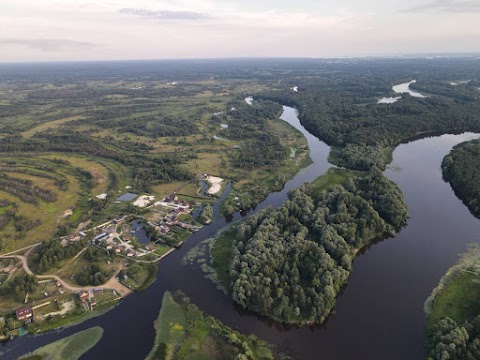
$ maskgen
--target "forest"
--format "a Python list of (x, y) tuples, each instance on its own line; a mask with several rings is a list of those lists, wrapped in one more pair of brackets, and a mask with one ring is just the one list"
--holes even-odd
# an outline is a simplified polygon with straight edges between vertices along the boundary
[(480, 218), (480, 140), (473, 140), (455, 146), (451, 153), (445, 157), (442, 163), (442, 167), (444, 179), (450, 183), (455, 193), (465, 204), (474, 215)]
[[(351, 272), (353, 259), (358, 250), (373, 240), (390, 236), (406, 223), (407, 211), (401, 192), (395, 184), (383, 177), (379, 168), (372, 168), (368, 174), (358, 177), (351, 177), (341, 185), (335, 185), (324, 191), (317, 192), (314, 184), (308, 184), (292, 191), (286, 204), (277, 209), (266, 209), (238, 224), (236, 236), (227, 238), (231, 243), (228, 280), (224, 286), (232, 295), (234, 300), (243, 307), (255, 311), (279, 321), (292, 324), (305, 324), (322, 323), (333, 308), (337, 294), (346, 283)], [(217, 270), (224, 259), (214, 256), (212, 264)]]
[(58, 266), (61, 261), (74, 257), (81, 250), (85, 247), (85, 243), (81, 241), (77, 241), (65, 246), (55, 239), (50, 239), (40, 244), (38, 251), (31, 259), (33, 267), (36, 268), (36, 272), (41, 273), (45, 273), (49, 270)]
[[(322, 76), (304, 76), (288, 82), (298, 87), (298, 93), (288, 88), (255, 92), (255, 98), (270, 100), (296, 107), (299, 111), (301, 123), (312, 133), (333, 147), (331, 161), (338, 165), (353, 169), (366, 170), (373, 166), (384, 169), (389, 162), (391, 152), (394, 147), (413, 138), (431, 133), (442, 133), (480, 130), (480, 94), (474, 80), (479, 78), (479, 70), (470, 63), (466, 74), (460, 75), (473, 80), (453, 87), (446, 79), (454, 73), (461, 72), (459, 67), (442, 73), (437, 69), (423, 67), (422, 73), (412, 72), (405, 66), (403, 76), (395, 76), (396, 64), (392, 64), (392, 72), (385, 73), (384, 64), (379, 64), (379, 72), (374, 72), (366, 65), (362, 68), (360, 64), (330, 72), (322, 73)], [(428, 95), (423, 98), (418, 98), (402, 93), (402, 99), (392, 104), (377, 104), (378, 100), (385, 96), (397, 96), (392, 90), (392, 85), (403, 83), (411, 73), (412, 79), (417, 78), (417, 82), (411, 86)]]

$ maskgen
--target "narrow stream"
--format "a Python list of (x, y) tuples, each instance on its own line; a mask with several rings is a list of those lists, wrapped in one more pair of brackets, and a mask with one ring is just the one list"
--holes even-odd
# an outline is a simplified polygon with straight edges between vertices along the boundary
[[(355, 260), (354, 269), (348, 285), (338, 299), (335, 312), (323, 326), (296, 328), (284, 326), (242, 309), (215, 287), (198, 268), (182, 265), (181, 260), (185, 253), (201, 241), (210, 237), (227, 225), (227, 220), (219, 218), (193, 235), (182, 247), (160, 262), (157, 281), (147, 290), (130, 296), (114, 309), (106, 314), (60, 332), (54, 332), (35, 337), (27, 336), (13, 341), (0, 348), (5, 353), (2, 358), (11, 359), (60, 338), (93, 326), (101, 326), (105, 332), (99, 344), (84, 355), (83, 359), (117, 358), (122, 359), (144, 359), (152, 347), (155, 335), (153, 324), (158, 315), (163, 294), (167, 290), (181, 289), (202, 309), (233, 328), (245, 333), (252, 333), (276, 345), (297, 359), (425, 359), (423, 344), (424, 321), (423, 302), (445, 272), (457, 260), (457, 254), (464, 252), (468, 243), (476, 241), (480, 232), (480, 223), (456, 197), (448, 184), (442, 180), (440, 162), (454, 145), (477, 135), (469, 133), (458, 135), (447, 135), (419, 140), (399, 146), (394, 153), (393, 162), (385, 174), (399, 185), (405, 196), (409, 210), (410, 218), (408, 226), (395, 237), (376, 244), (367, 249)], [(329, 147), (306, 131), (299, 121), (295, 108), (284, 107), (283, 119), (302, 132), (307, 139), (313, 163), (290, 180), (282, 191), (270, 194), (254, 211), (270, 206), (277, 207), (286, 201), (289, 191), (322, 175), (331, 166), (327, 160)], [(235, 214), (233, 221), (239, 220), (240, 214)], [(218, 204), (213, 211), (218, 216)]]

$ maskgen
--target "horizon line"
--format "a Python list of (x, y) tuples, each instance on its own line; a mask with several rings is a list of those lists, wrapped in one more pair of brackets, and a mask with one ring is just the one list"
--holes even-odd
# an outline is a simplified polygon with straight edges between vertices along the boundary
[(296, 57), (286, 56), (244, 56), (206, 57), (165, 58), (125, 59), (89, 59), (67, 60), (36, 60), (0, 61), (0, 65), (19, 64), (36, 64), (69, 63), (84, 63), (117, 62), (139, 62), (184, 61), (211, 61), (244, 60), (335, 60), (358, 59), (397, 59), (401, 58), (408, 59), (422, 58), (463, 57), (475, 57), (480, 56), (480, 51), (476, 52), (469, 52), (436, 52), (414, 53), (378, 54), (331, 56), (318, 57), (300, 56)]

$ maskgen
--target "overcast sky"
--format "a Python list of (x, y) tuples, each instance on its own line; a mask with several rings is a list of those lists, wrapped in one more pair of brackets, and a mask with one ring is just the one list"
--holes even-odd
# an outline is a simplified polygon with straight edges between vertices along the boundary
[(21, 61), (191, 58), (222, 57), (319, 57), (399, 54), (408, 53), (451, 53), (480, 51), (480, 0), (405, 0), (399, 1), (375, 0), (134, 0), (0, 0), (0, 62)]

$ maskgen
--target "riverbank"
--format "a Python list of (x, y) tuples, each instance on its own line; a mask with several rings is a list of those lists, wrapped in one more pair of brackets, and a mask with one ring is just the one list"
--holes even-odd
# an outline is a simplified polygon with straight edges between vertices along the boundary
[[(247, 171), (241, 177), (231, 178), (233, 184), (231, 192), (222, 205), (222, 215), (228, 216), (240, 211), (246, 211), (254, 208), (263, 201), (270, 193), (279, 191), (284, 187), (286, 182), (293, 178), (298, 172), (307, 167), (312, 163), (311, 157), (311, 149), (309, 149), (307, 140), (304, 135), (295, 125), (284, 119), (273, 119), (268, 121), (268, 127), (271, 134), (282, 141), (278, 144), (275, 144), (270, 148), (262, 150), (269, 152), (278, 152), (278, 158), (273, 161), (268, 161), (269, 166), (259, 166), (255, 164), (250, 168), (246, 168)], [(255, 147), (254, 143), (251, 147)]]
[(480, 340), (480, 248), (476, 246), (471, 248), (469, 252), (463, 255), (457, 264), (450, 268), (442, 278), (439, 283), (425, 303), (425, 311), (427, 320), (426, 339), (427, 354), (433, 359), (438, 360), (447, 358), (476, 359), (480, 353), (478, 347)]
[(33, 352), (19, 358), (19, 360), (77, 360), (84, 354), (98, 343), (103, 335), (103, 329), (99, 327), (94, 327), (87, 330), (81, 331), (75, 334), (47, 345), (38, 349)]
[(183, 359), (187, 360), (192, 358), (209, 360), (224, 359), (247, 359), (266, 360), (274, 358), (271, 346), (252, 335), (246, 336), (224, 325), (214, 318), (205, 314), (197, 307), (190, 303), (189, 299), (180, 293), (173, 294), (166, 292), (163, 297), (160, 313), (155, 323), (156, 335), (155, 344), (147, 359)]
[(476, 217), (480, 219), (480, 205), (479, 201), (480, 197), (480, 140), (472, 140), (455, 146), (451, 152), (443, 159), (442, 166), (443, 176), (451, 185), (456, 194)]

